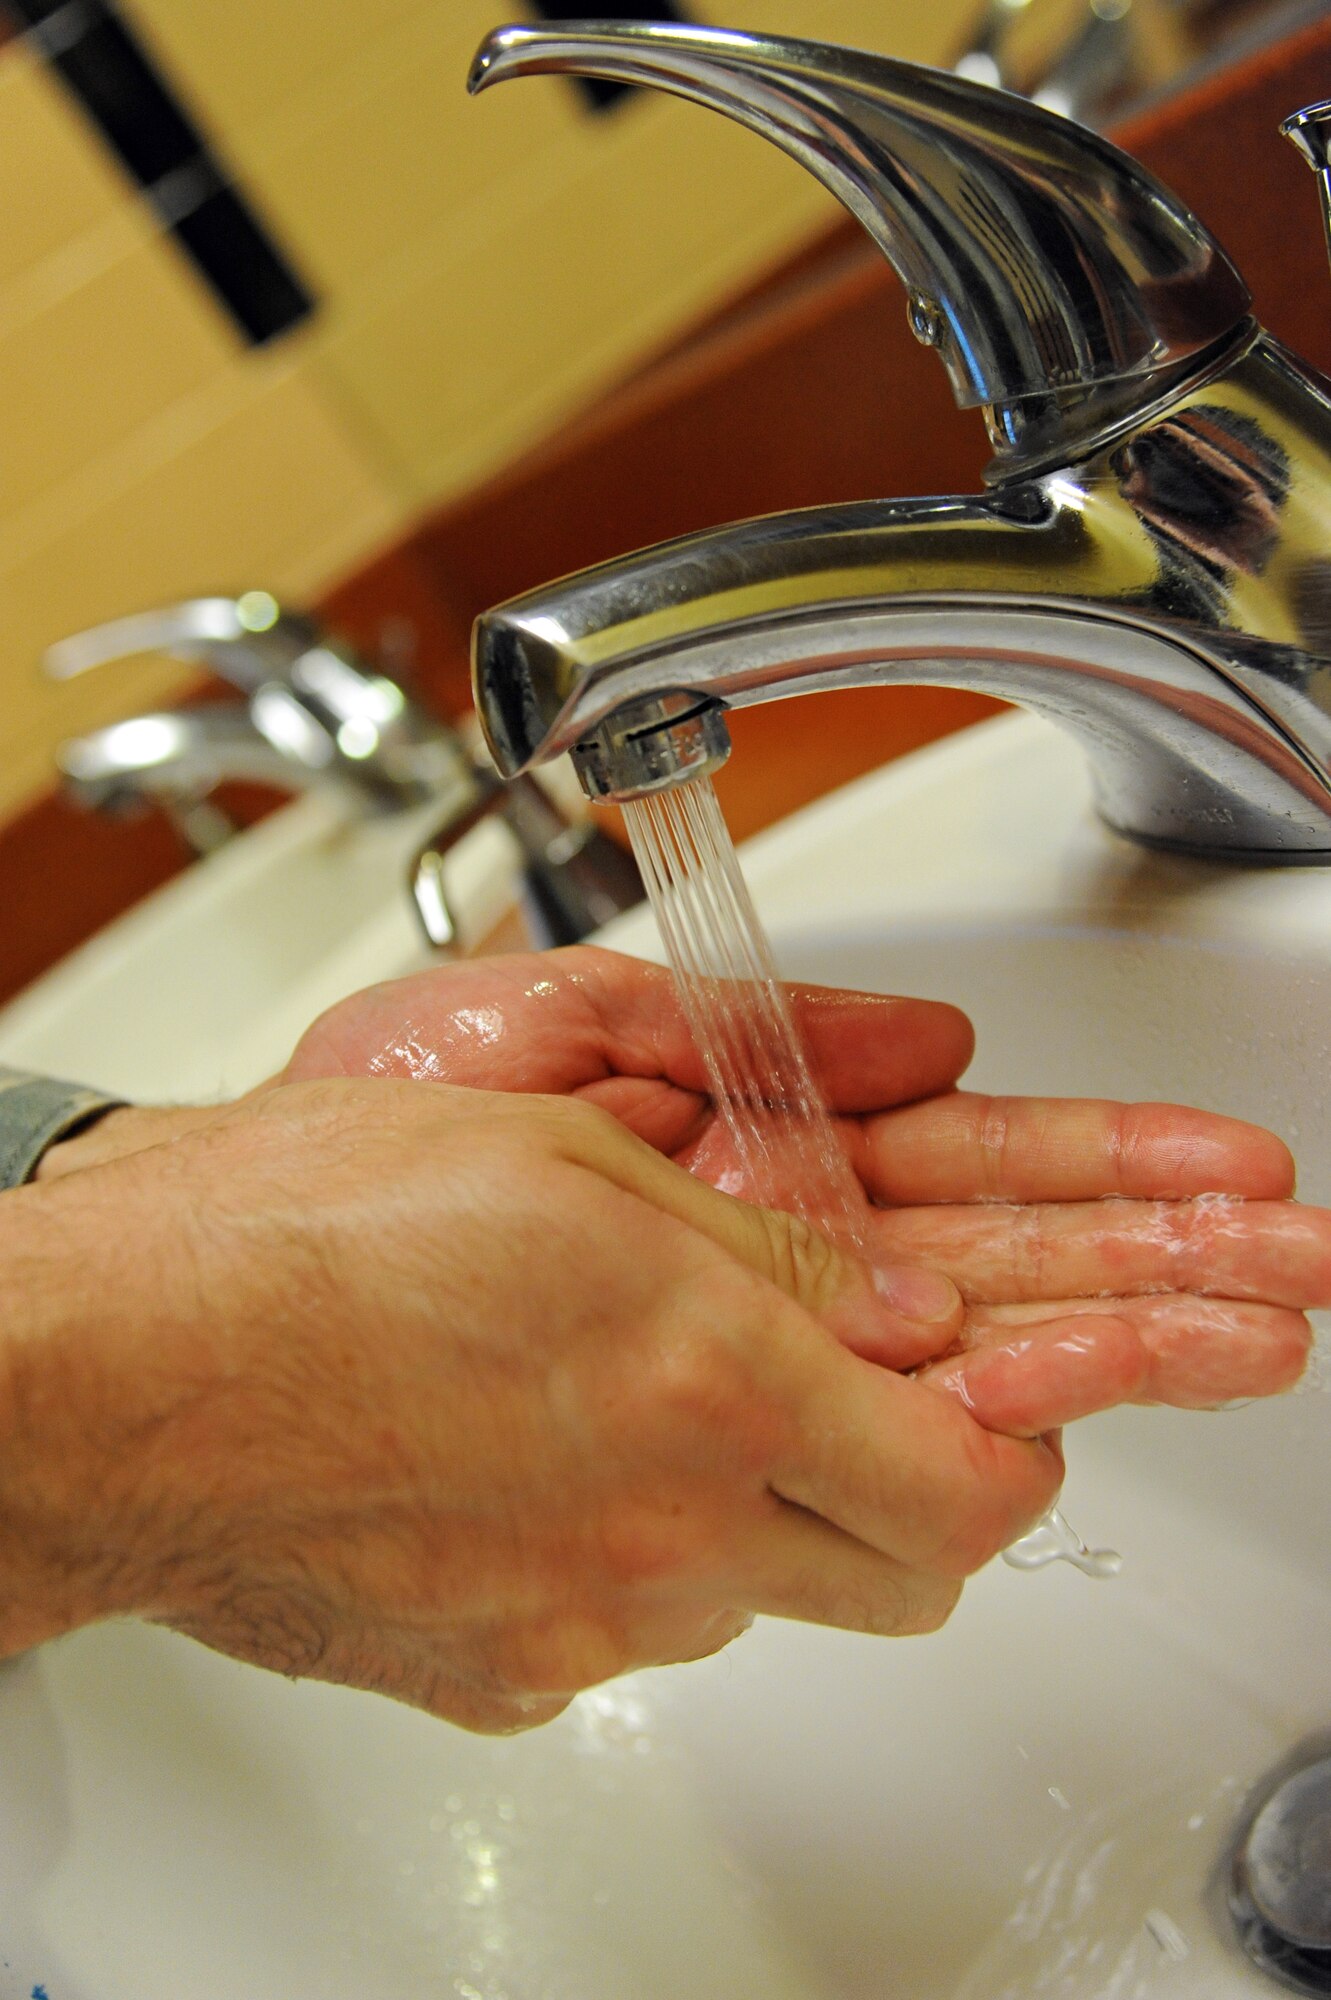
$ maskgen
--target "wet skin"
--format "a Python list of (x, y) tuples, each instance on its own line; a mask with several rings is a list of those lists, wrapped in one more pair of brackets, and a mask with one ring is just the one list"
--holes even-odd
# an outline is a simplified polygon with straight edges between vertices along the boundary
[(577, 1689), (633, 1667), (714, 1652), (760, 1611), (890, 1635), (935, 1630), (955, 1604), (963, 1579), (1035, 1524), (1058, 1493), (1061, 1423), (1127, 1398), (1205, 1404), (1287, 1388), (1307, 1357), (1306, 1308), (1331, 1298), (1331, 1216), (1291, 1202), (1292, 1164), (1280, 1140), (1243, 1124), (1175, 1107), (992, 1100), (955, 1088), (972, 1050), (969, 1023), (947, 1005), (803, 990), (794, 1002), (865, 1192), (871, 1259), (852, 1258), (782, 1212), (732, 1198), (737, 1169), (665, 973), (584, 949), (446, 968), (348, 999), (306, 1033), (285, 1076), (227, 1107), (119, 1110), (46, 1154), (34, 1185), (0, 1197), (0, 1277), (11, 1306), (0, 1353), (0, 1656), (112, 1614), (149, 1616), (254, 1663), (388, 1692), (474, 1729), (521, 1729), (558, 1713)]
[[(840, 1336), (859, 1353), (962, 1396), (979, 1422), (1012, 1435), (1033, 1435), (1127, 1400), (1203, 1408), (1286, 1390), (1303, 1374), (1311, 1339), (1305, 1311), (1331, 1303), (1331, 1213), (1293, 1203), (1294, 1161), (1276, 1135), (1239, 1121), (1175, 1105), (987, 1097), (956, 1088), (975, 1046), (968, 1019), (949, 1004), (793, 987), (793, 1008), (864, 1189), (877, 1268), (872, 1277), (849, 1270), (833, 1318)], [(484, 1089), (569, 1095), (600, 1106), (654, 1148), (714, 1186), (744, 1194), (743, 1175), (666, 972), (657, 967), (587, 947), (449, 966), (366, 990), (329, 1011), (301, 1039), (286, 1076), (384, 1075)]]

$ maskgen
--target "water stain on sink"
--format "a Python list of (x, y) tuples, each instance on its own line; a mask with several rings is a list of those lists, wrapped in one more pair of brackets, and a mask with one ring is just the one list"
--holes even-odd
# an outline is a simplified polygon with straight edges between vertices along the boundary
[(1021, 1899), (956, 1991), (955, 2000), (1145, 2000), (1203, 1993), (1219, 1967), (1233, 1979), (1232, 1951), (1206, 1909), (1208, 1884), (1244, 1788), (1236, 1775), (1226, 1775), (1127, 1800), (1080, 1815), (1074, 1827), (1028, 1869)]

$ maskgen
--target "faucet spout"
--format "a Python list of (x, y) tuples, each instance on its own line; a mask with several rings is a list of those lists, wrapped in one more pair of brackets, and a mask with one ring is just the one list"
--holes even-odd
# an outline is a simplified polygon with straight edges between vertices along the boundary
[[(685, 774), (665, 761), (657, 778), (615, 780), (625, 734), (720, 710), (822, 690), (869, 684), (936, 684), (971, 688), (1030, 706), (1073, 732), (1089, 754), (1100, 813), (1114, 827), (1148, 843), (1239, 859), (1331, 859), (1331, 622), (1317, 610), (1314, 549), (1331, 541), (1331, 426), (1315, 386), (1276, 344), (1263, 339), (1226, 374), (1088, 463), (974, 496), (860, 502), (766, 517), (677, 539), (510, 600), (479, 619), (474, 641), (476, 703), (498, 765), (507, 774), (570, 750), (594, 792), (624, 795)], [(1304, 445), (1296, 479), (1288, 444)]]
[[(815, 690), (892, 681), (964, 686), (1026, 704), (1072, 731), (1088, 751), (1101, 816), (1140, 841), (1230, 860), (1331, 862), (1331, 387), (1253, 322), (1243, 278), (1179, 200), (1100, 136), (1002, 91), (865, 52), (706, 28), (584, 22), (561, 29), (500, 28), (481, 46), (470, 80), (473, 91), (508, 77), (563, 70), (655, 85), (734, 117), (797, 158), (855, 214), (909, 287), (912, 329), (940, 352), (960, 405), (983, 404), (996, 453), (988, 496), (871, 501), (772, 516), (676, 540), (512, 600), (477, 621), (474, 662), (477, 706), (499, 768), (508, 775), (569, 750), (591, 795), (631, 797), (710, 769), (727, 754), (726, 709)], [(1331, 117), (1316, 105), (1286, 127), (1325, 179)]]

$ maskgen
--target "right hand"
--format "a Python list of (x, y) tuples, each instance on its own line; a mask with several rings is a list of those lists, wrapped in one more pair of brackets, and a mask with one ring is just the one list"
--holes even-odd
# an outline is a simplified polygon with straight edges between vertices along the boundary
[(0, 1203), (0, 1267), (19, 1306), (0, 1356), (0, 1647), (9, 1650), (102, 1616), (137, 1612), (267, 1667), (386, 1691), (475, 1729), (518, 1729), (556, 1714), (578, 1689), (631, 1668), (716, 1651), (758, 1611), (890, 1634), (933, 1630), (953, 1607), (963, 1578), (1034, 1523), (1056, 1496), (1062, 1464), (1054, 1443), (992, 1434), (951, 1397), (860, 1358), (845, 1342), (883, 1309), (867, 1276), (798, 1223), (717, 1193), (585, 1103), (371, 1079), (283, 1085), (221, 1111), (175, 1139), (13, 1194)]

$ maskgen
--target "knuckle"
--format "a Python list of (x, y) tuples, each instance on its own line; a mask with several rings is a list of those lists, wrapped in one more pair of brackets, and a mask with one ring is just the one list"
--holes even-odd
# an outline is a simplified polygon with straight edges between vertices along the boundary
[(852, 1595), (842, 1595), (837, 1607), (836, 1623), (847, 1628), (881, 1636), (894, 1636), (908, 1629), (912, 1609), (910, 1592), (904, 1573), (888, 1572), (875, 1581), (872, 1591), (865, 1589)]
[(687, 1664), (711, 1657), (722, 1651), (751, 1628), (753, 1621), (752, 1614), (727, 1610), (700, 1621), (686, 1637), (682, 1635), (673, 1641), (661, 1663)]
[(509, 1736), (531, 1730), (557, 1718), (569, 1706), (572, 1696), (498, 1693), (462, 1685), (446, 1674), (428, 1675), (417, 1692), (407, 1697), (411, 1704), (472, 1733), (493, 1736)]
[(842, 1269), (839, 1254), (829, 1240), (805, 1218), (765, 1209), (762, 1213), (767, 1234), (772, 1280), (783, 1290), (810, 1310), (816, 1312), (830, 1304), (840, 1288)]
[(920, 1575), (885, 1557), (871, 1562), (858, 1563), (841, 1572), (811, 1566), (788, 1578), (782, 1595), (798, 1617), (833, 1628), (887, 1637), (915, 1629), (915, 1621), (921, 1614)]
[(1047, 1291), (1046, 1278), (1053, 1250), (1049, 1224), (1042, 1206), (1037, 1204), (1018, 1211), (1009, 1235), (1010, 1257), (1008, 1274), (1013, 1296), (1041, 1298)]
[(878, 1636), (904, 1637), (925, 1635), (940, 1629), (955, 1608), (963, 1587), (962, 1580), (938, 1577), (917, 1571), (906, 1571), (886, 1579), (858, 1625), (859, 1629)]
[(897, 1636), (924, 1636), (938, 1631), (950, 1618), (962, 1594), (963, 1580), (958, 1578), (935, 1578), (930, 1580), (929, 1588), (918, 1593), (907, 1618), (895, 1628)]
[(478, 1697), (461, 1717), (455, 1709), (442, 1711), (442, 1719), (458, 1722), (473, 1733), (495, 1736), (513, 1736), (538, 1728), (560, 1716), (570, 1706), (572, 1695), (540, 1696), (531, 1695), (507, 1698)]
[(505, 1632), (494, 1647), (493, 1667), (497, 1688), (507, 1697), (519, 1700), (532, 1696), (569, 1698), (581, 1690), (624, 1673), (633, 1663), (628, 1646), (606, 1619), (568, 1612)]
[(599, 1553), (600, 1567), (613, 1586), (622, 1587), (669, 1581), (702, 1568), (712, 1539), (703, 1523), (689, 1511), (682, 1498), (663, 1498), (620, 1505), (605, 1523), (601, 1531)]
[(1315, 1337), (1312, 1325), (1303, 1313), (1277, 1310), (1272, 1328), (1272, 1378), (1278, 1389), (1287, 1389), (1294, 1386), (1304, 1374), (1313, 1352)]
[(995, 1193), (1003, 1188), (1010, 1140), (1011, 1108), (1009, 1100), (1002, 1097), (987, 1096), (976, 1104), (976, 1136), (986, 1192)]
[(706, 1325), (695, 1324), (660, 1338), (636, 1391), (647, 1436), (656, 1437), (686, 1463), (703, 1466), (709, 1473), (723, 1472), (732, 1488), (767, 1477), (774, 1462), (789, 1450), (799, 1417), (769, 1382), (762, 1358), (761, 1341), (750, 1342), (751, 1317), (740, 1307), (733, 1316), (726, 1316), (723, 1293), (713, 1300), (718, 1310)]
[(930, 1566), (942, 1578), (964, 1578), (980, 1570), (1038, 1521), (1054, 1502), (1062, 1482), (1061, 1457), (1038, 1440), (1018, 1441), (977, 1429), (969, 1441), (969, 1473), (963, 1488), (954, 1494), (946, 1515), (947, 1526)]
[(741, 1399), (740, 1372), (726, 1344), (700, 1331), (689, 1331), (660, 1343), (648, 1369), (649, 1396), (655, 1410), (680, 1426), (711, 1431), (731, 1429)]

